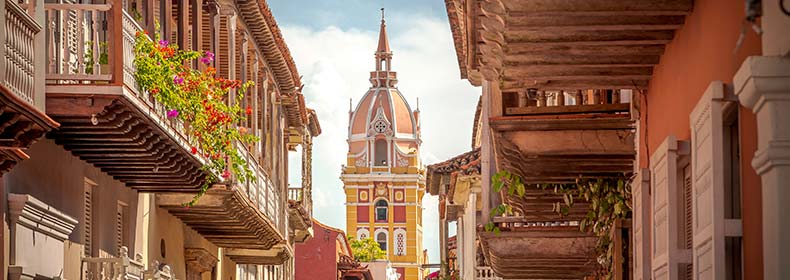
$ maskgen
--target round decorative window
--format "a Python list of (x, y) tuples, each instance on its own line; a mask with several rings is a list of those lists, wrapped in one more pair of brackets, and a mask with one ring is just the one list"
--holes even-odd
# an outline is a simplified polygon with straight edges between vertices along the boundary
[(375, 123), (374, 124), (374, 130), (378, 133), (383, 133), (386, 131), (387, 125), (383, 120), (380, 120)]

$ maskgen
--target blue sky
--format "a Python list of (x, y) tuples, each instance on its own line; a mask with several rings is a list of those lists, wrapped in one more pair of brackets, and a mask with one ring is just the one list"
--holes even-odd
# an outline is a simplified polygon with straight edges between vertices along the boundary
[[(392, 66), (399, 76), (398, 87), (413, 109), (419, 97), (422, 128), (421, 156), (426, 165), (447, 159), (470, 150), (473, 117), (480, 90), (471, 86), (466, 80), (461, 80), (443, 0), (366, 1), (356, 0), (330, 1), (281, 0), (269, 2), (303, 79), (307, 106), (316, 110), (324, 133), (315, 139), (313, 159), (314, 216), (323, 223), (346, 230), (344, 196), (339, 175), (348, 150), (346, 141), (348, 122), (349, 98), (356, 104), (370, 86), (368, 76), (374, 65), (373, 56), (377, 42), (381, 7), (386, 8), (387, 30), (393, 55)], [(430, 263), (438, 263), (438, 221), (437, 198), (427, 195), (423, 201), (424, 212), (423, 217), (424, 247), (428, 250)], [(294, 186), (300, 185), (300, 154), (291, 152), (290, 157), (290, 183)]]

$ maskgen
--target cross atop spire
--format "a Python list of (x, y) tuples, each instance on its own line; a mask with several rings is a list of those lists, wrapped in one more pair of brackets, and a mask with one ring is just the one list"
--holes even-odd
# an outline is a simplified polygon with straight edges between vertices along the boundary
[(381, 21), (379, 38), (377, 52), (376, 50), (377, 57), (381, 54), (386, 54), (390, 53), (390, 50), (386, 33), (386, 27), (384, 15), (384, 8), (381, 8), (381, 14), (382, 18)]

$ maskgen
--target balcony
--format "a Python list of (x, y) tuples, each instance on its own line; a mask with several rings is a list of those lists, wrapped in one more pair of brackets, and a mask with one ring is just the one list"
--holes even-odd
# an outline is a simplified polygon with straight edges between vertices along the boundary
[(312, 208), (310, 196), (305, 192), (305, 188), (288, 188), (288, 201), (289, 207), (288, 211), (289, 215), (289, 229), (293, 232), (294, 240), (301, 243), (306, 241), (312, 237), (312, 219), (311, 210)]
[(524, 91), (516, 93), (502, 93), (504, 116), (492, 117), (490, 123), (494, 131), (497, 156), (500, 160), (500, 167), (516, 172), (531, 183), (552, 183), (571, 182), (579, 176), (592, 177), (612, 177), (631, 172), (635, 155), (634, 138), (635, 119), (631, 117), (632, 106), (630, 102), (632, 94), (630, 90), (609, 89), (611, 90), (579, 90), (572, 92), (557, 91), (551, 92), (538, 91), (533, 94)]
[[(201, 168), (204, 159), (192, 155), (189, 151), (196, 141), (189, 136), (189, 126), (177, 120), (166, 118), (166, 109), (148, 93), (138, 89), (134, 77), (133, 52), (135, 32), (143, 30), (127, 12), (108, 4), (44, 4), (47, 25), (48, 61), (46, 76), (47, 113), (62, 124), (60, 129), (48, 135), (66, 149), (130, 187), (143, 191), (194, 191), (202, 185), (206, 176)], [(108, 29), (104, 28), (106, 21)]]
[(160, 265), (158, 261), (153, 262), (150, 268), (146, 270), (141, 253), (136, 254), (134, 259), (128, 257), (128, 247), (122, 246), (120, 252), (120, 257), (83, 257), (81, 262), (82, 268), (82, 280), (111, 280), (115, 279), (132, 280), (174, 280), (172, 270), (169, 265)]
[[(175, 118), (167, 119), (166, 108), (155, 100), (151, 94), (138, 88), (135, 81), (134, 50), (135, 34), (144, 30), (133, 17), (118, 5), (104, 4), (45, 4), (49, 61), (46, 74), (47, 113), (62, 123), (61, 129), (48, 134), (57, 143), (77, 156), (130, 187), (139, 191), (156, 193), (157, 206), (165, 209), (213, 243), (223, 248), (282, 252), (276, 246), (284, 241), (287, 233), (285, 199), (263, 166), (264, 146), (236, 143), (237, 149), (257, 180), (243, 184), (231, 178), (222, 181), (208, 189), (192, 207), (183, 207), (184, 203), (191, 201), (204, 183), (209, 171), (202, 169), (205, 162), (203, 157), (190, 151), (198, 139), (191, 137), (190, 126)], [(251, 95), (240, 101), (246, 107), (253, 107), (252, 114), (243, 125), (259, 137), (262, 130), (257, 121), (264, 110), (259, 106), (257, 90), (264, 87), (259, 83), (250, 89)], [(261, 77), (257, 71), (264, 65), (227, 62), (222, 64), (226, 75), (235, 66), (242, 71), (242, 77), (251, 72), (247, 77)], [(229, 56), (226, 50), (216, 54), (218, 59)], [(222, 26), (229, 22), (229, 17), (222, 17)], [(230, 38), (221, 37), (223, 45)], [(242, 34), (251, 40), (249, 34)]]
[(15, 1), (3, 0), (0, 4), (0, 39), (3, 43), (0, 47), (0, 174), (9, 170), (20, 161), (28, 157), (23, 150), (27, 148), (49, 131), (58, 127), (58, 123), (49, 118), (43, 113), (44, 103), (42, 96), (37, 96), (37, 86), (41, 82), (36, 80), (36, 71), (43, 71), (41, 60), (37, 58), (35, 44), (42, 27)]
[(258, 180), (241, 185), (216, 185), (210, 188), (193, 206), (186, 207), (182, 204), (193, 199), (194, 193), (160, 193), (156, 195), (157, 205), (172, 214), (213, 243), (220, 247), (252, 250), (264, 253), (267, 249), (282, 251), (274, 246), (284, 242), (287, 235), (281, 194), (270, 180), (268, 175), (253, 161), (248, 157), (248, 164)]

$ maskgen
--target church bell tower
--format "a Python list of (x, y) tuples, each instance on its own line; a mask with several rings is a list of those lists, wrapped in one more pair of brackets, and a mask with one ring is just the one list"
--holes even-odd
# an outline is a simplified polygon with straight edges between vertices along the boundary
[(422, 266), (425, 262), (423, 252), (422, 201), (425, 191), (424, 167), (419, 156), (420, 140), (419, 109), (413, 110), (397, 87), (397, 75), (392, 69), (392, 56), (387, 37), (383, 9), (377, 49), (375, 53), (375, 71), (370, 72), (371, 86), (361, 99), (354, 110), (349, 112), (348, 145), (347, 163), (343, 168), (341, 176), (346, 196), (347, 234), (358, 239), (373, 238), (386, 253), (387, 258), (404, 280), (419, 280), (424, 278)]

